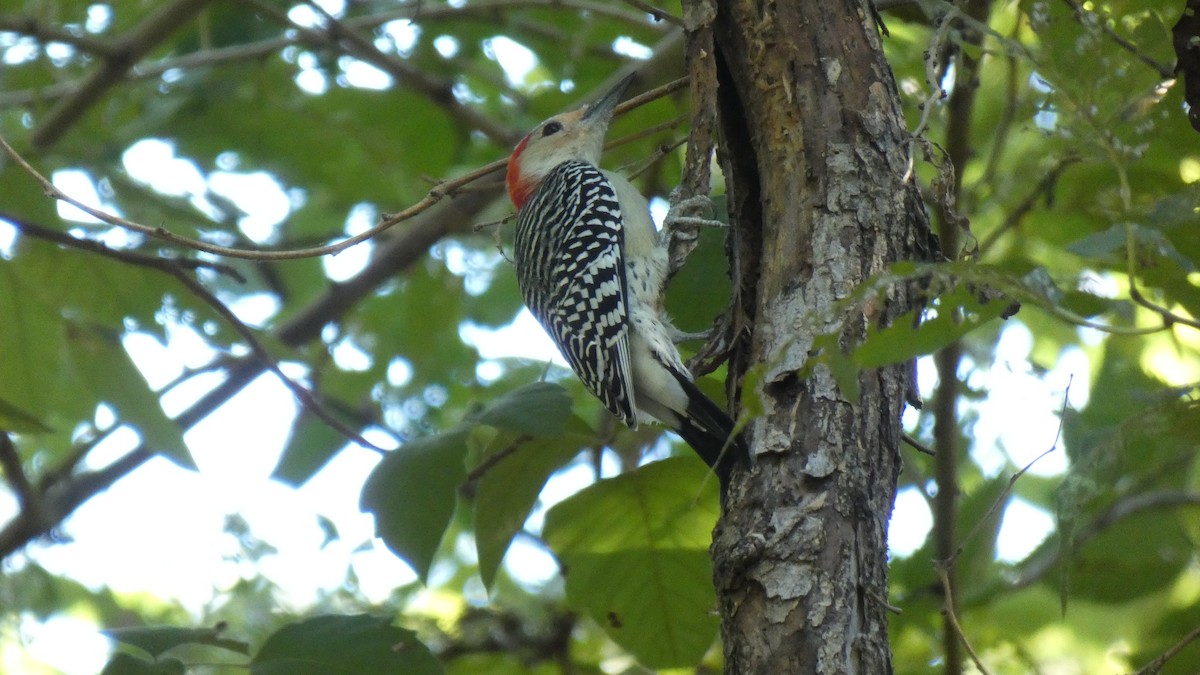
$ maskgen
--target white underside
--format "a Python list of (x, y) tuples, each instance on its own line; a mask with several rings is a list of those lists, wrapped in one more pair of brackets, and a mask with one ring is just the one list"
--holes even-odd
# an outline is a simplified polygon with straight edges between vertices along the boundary
[(639, 415), (639, 421), (661, 421), (675, 428), (687, 409), (688, 397), (676, 379), (662, 364), (669, 364), (687, 377), (687, 371), (670, 336), (672, 332), (662, 306), (662, 294), (669, 263), (667, 248), (660, 245), (658, 232), (650, 215), (648, 203), (638, 190), (622, 176), (604, 171), (617, 193), (623, 217), (628, 314), (631, 329), (630, 342), (634, 403)]

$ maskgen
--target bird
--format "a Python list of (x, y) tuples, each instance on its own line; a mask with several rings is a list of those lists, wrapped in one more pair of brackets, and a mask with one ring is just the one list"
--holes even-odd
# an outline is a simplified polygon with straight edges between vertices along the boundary
[(599, 168), (605, 135), (616, 107), (636, 75), (625, 77), (593, 103), (549, 118), (532, 129), (516, 146), (509, 159), (506, 174), (506, 190), (518, 214), (512, 255), (524, 304), (544, 328), (581, 381), (617, 418), (635, 430), (640, 423), (658, 421), (672, 428), (717, 473), (724, 496), (736, 466), (751, 467), (749, 447), (728, 413), (697, 388), (671, 337), (677, 333), (663, 309), (663, 295), (669, 268), (669, 249), (654, 224), (646, 197), (622, 175)]

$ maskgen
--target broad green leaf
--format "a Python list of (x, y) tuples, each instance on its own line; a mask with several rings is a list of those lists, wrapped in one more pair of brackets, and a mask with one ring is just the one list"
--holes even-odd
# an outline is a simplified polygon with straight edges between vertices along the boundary
[[(520, 444), (517, 449), (487, 469), (478, 482), (474, 502), (475, 537), (481, 577), (486, 587), (491, 589), (498, 569), (513, 537), (523, 526), (549, 476), (576, 456), (596, 436), (580, 418), (571, 417), (568, 432), (554, 437), (534, 438)], [(500, 435), (493, 444), (493, 454), (504, 450), (513, 440), (510, 435)]]
[(297, 417), (293, 425), (291, 434), (271, 477), (293, 486), (301, 486), (319, 471), (347, 442), (346, 437), (306, 410)]
[(183, 662), (173, 658), (150, 661), (125, 653), (117, 653), (104, 667), (99, 675), (183, 675), (187, 670)]
[(534, 436), (553, 436), (561, 433), (570, 414), (571, 400), (561, 385), (547, 382), (536, 382), (505, 393), (487, 405), (475, 418), (475, 422)]
[(184, 468), (192, 469), (196, 468), (184, 441), (180, 427), (163, 412), (157, 396), (149, 387), (121, 344), (116, 334), (102, 328), (69, 321), (65, 324), (67, 333), (66, 343), (71, 364), (81, 383), (94, 397), (96, 401), (108, 401), (118, 411), (119, 419), (137, 427), (148, 448), (165, 456)]
[(868, 337), (853, 352), (854, 363), (863, 368), (876, 368), (932, 353), (1002, 314), (1010, 304), (1007, 300), (999, 299), (983, 302), (967, 288), (959, 287), (950, 293), (939, 297), (936, 317), (923, 319), (917, 326), (913, 325), (913, 312), (903, 315), (884, 328), (869, 330)]
[(0, 430), (22, 433), (29, 433), (50, 432), (51, 428), (42, 422), (34, 415), (7, 401), (0, 399)]
[[(453, 659), (445, 664), (447, 675), (562, 675), (562, 667), (548, 660), (535, 664), (530, 664), (524, 659), (514, 659), (509, 653), (481, 653), (477, 654), (467, 654)], [(595, 672), (581, 668), (576, 672)]]
[(390, 625), (391, 619), (362, 615), (347, 616), (329, 615), (306, 619), (286, 626), (271, 635), (252, 661), (249, 672), (253, 675), (358, 675), (370, 673), (402, 673), (406, 675), (441, 675), (443, 668), (413, 631)]
[(543, 536), (563, 565), (568, 605), (588, 613), (613, 640), (650, 668), (694, 667), (715, 639), (718, 625), (708, 549), (717, 515), (717, 484), (704, 466), (687, 458), (673, 458), (646, 465), (630, 473), (596, 483), (552, 508), (547, 515)]
[(461, 430), (413, 440), (384, 457), (371, 473), (363, 489), (360, 502), (361, 509), (374, 515), (376, 533), (394, 553), (406, 561), (422, 579), (426, 580), (435, 554), (453, 514), (457, 491), (466, 476), (464, 461), (467, 445), (467, 432)]
[[(59, 426), (51, 413), (64, 407), (65, 401), (56, 395), (56, 384), (67, 379), (62, 358), (60, 316), (51, 308), (41, 303), (25, 264), (2, 262), (0, 266), (0, 316), (4, 317), (4, 326), (0, 333), (0, 358), (4, 363), (4, 376), (0, 378), (0, 397), (51, 426)], [(90, 407), (79, 400), (66, 411), (69, 415), (84, 413)]]
[[(1161, 511), (1149, 511), (1119, 521), (1111, 525), (1064, 560), (1070, 573), (1063, 577), (1065, 596), (1071, 600), (1088, 599), (1111, 603), (1127, 602), (1171, 587), (1189, 564), (1195, 552), (1195, 546), (1181, 529), (1177, 519)], [(1054, 583), (1060, 581), (1052, 576), (1047, 580)]]
[(220, 637), (225, 630), (224, 624), (209, 628), (184, 628), (169, 626), (121, 628), (106, 630), (102, 632), (120, 642), (137, 647), (156, 658), (165, 652), (180, 645), (193, 644), (212, 646), (247, 655), (251, 652), (247, 643)]

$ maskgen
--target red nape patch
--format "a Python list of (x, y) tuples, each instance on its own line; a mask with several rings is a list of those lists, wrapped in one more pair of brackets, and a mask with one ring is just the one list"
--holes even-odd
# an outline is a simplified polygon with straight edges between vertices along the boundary
[(506, 174), (506, 186), (510, 198), (517, 210), (520, 210), (531, 195), (533, 186), (525, 184), (521, 181), (519, 167), (520, 156), (524, 151), (529, 139), (528, 135), (518, 143), (509, 159)]

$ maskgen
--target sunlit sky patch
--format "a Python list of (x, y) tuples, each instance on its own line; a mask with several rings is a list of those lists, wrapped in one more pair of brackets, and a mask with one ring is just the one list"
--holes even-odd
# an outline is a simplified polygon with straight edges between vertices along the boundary
[[(90, 175), (85, 171), (78, 169), (62, 169), (53, 172), (51, 179), (52, 184), (58, 189), (83, 204), (93, 208), (111, 211), (109, 206), (102, 201), (96, 186)], [(58, 215), (65, 220), (86, 223), (97, 223), (101, 222), (93, 216), (72, 205), (59, 201), (57, 205)]]
[(485, 56), (494, 60), (502, 68), (509, 83), (516, 87), (529, 84), (526, 79), (538, 63), (533, 52), (526, 47), (504, 36), (497, 36), (484, 41), (483, 48)]

